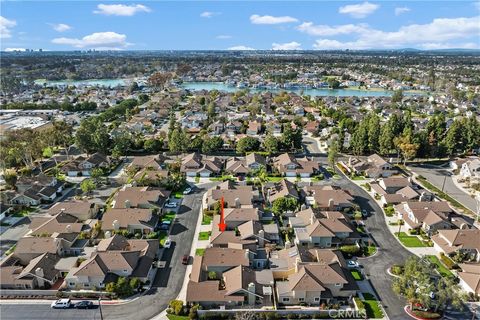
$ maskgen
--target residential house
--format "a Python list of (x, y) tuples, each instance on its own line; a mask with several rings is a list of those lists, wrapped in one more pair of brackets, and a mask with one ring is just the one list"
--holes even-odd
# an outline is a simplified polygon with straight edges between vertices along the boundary
[(144, 234), (153, 232), (158, 223), (159, 217), (158, 215), (153, 213), (151, 209), (135, 208), (110, 208), (104, 213), (102, 219), (102, 230), (107, 231), (127, 230), (128, 232), (133, 234), (137, 233)]
[(288, 177), (294, 177), (298, 176), (303, 177), (309, 177), (315, 174), (319, 171), (319, 165), (317, 162), (310, 160), (306, 157), (302, 159), (296, 159), (293, 155), (288, 153), (285, 153), (273, 159), (273, 167), (279, 172), (284, 175)]
[(354, 202), (353, 204), (354, 199), (348, 192), (337, 187), (331, 186), (306, 186), (302, 191), (305, 198), (306, 204), (310, 206), (315, 206), (321, 210), (334, 211), (341, 211), (354, 207)]
[(76, 218), (81, 221), (85, 221), (93, 218), (98, 214), (99, 208), (98, 204), (86, 201), (80, 200), (72, 200), (68, 201), (64, 201), (56, 203), (46, 211), (50, 215), (56, 215), (61, 212), (63, 212), (75, 217)]
[(457, 273), (459, 280), (459, 284), (462, 289), (468, 293), (478, 296), (480, 295), (480, 264), (476, 263), (463, 263), (458, 265), (462, 271)]
[(264, 157), (256, 153), (250, 153), (244, 158), (232, 157), (227, 160), (225, 168), (225, 172), (230, 173), (236, 176), (243, 176), (247, 175), (252, 172), (261, 168), (262, 166), (266, 169), (266, 161)]
[(220, 174), (223, 167), (223, 162), (219, 158), (215, 157), (207, 157), (202, 155), (198, 153), (193, 153), (188, 155), (183, 158), (180, 171), (184, 173), (190, 177), (194, 177), (198, 175), (201, 177), (208, 177), (212, 175), (216, 175)]
[(454, 255), (457, 251), (467, 255), (467, 259), (473, 261), (480, 262), (480, 229), (456, 229), (454, 230), (438, 230), (438, 233), (431, 238), (434, 244), (434, 248), (438, 251), (447, 255)]
[(112, 208), (132, 208), (155, 209), (155, 208), (160, 209), (170, 196), (171, 192), (167, 190), (148, 187), (128, 187), (124, 186), (114, 197), (112, 203)]

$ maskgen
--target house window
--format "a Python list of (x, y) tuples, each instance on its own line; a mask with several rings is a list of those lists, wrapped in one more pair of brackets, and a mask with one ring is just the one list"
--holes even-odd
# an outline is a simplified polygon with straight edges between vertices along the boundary
[(314, 302), (319, 302), (320, 301), (320, 297), (314, 297)]
[(87, 283), (84, 283), (84, 287), (89, 287), (91, 286)]
[(289, 302), (290, 300), (290, 298), (282, 298), (282, 301), (285, 302)]
[(306, 300), (303, 298), (298, 298), (299, 302), (303, 302)]
[(75, 286), (75, 283), (73, 282), (69, 282), (69, 286)]
[(342, 285), (340, 283), (336, 283), (335, 285), (336, 287), (340, 287)]

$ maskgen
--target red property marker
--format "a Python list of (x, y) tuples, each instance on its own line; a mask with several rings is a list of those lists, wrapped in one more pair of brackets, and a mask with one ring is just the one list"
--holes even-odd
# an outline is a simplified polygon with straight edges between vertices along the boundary
[(221, 204), (220, 213), (220, 223), (218, 224), (219, 228), (219, 232), (220, 231), (222, 232), (226, 230), (226, 225), (224, 221), (224, 199), (222, 196), (220, 206)]

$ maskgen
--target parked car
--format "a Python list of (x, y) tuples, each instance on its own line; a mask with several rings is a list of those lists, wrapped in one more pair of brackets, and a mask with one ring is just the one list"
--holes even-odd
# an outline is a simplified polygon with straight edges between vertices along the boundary
[(352, 260), (348, 260), (347, 263), (347, 267), (350, 268), (358, 268), (359, 266), (358, 262)]
[(157, 228), (160, 230), (169, 230), (170, 226), (170, 223), (163, 223)]
[(183, 255), (182, 260), (182, 264), (187, 265), (189, 261), (190, 257), (189, 255)]
[(169, 202), (165, 204), (165, 207), (168, 208), (176, 208), (178, 205), (178, 203), (174, 202)]
[(81, 301), (75, 304), (75, 308), (80, 309), (89, 309), (94, 308), (94, 306), (93, 302), (89, 301), (85, 300), (87, 301)]
[(69, 299), (60, 299), (51, 303), (51, 308), (64, 308), (62, 309), (70, 308), (71, 304), (71, 300)]
[(164, 243), (163, 247), (168, 249), (169, 248), (171, 247), (171, 239), (169, 238), (167, 238)]
[(185, 195), (187, 195), (191, 193), (192, 189), (189, 187), (187, 188), (183, 191), (184, 196)]

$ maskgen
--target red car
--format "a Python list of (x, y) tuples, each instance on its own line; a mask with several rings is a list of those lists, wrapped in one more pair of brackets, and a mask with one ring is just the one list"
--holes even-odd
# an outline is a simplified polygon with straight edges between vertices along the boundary
[(184, 255), (182, 258), (182, 264), (187, 265), (189, 261), (190, 257), (189, 255)]

